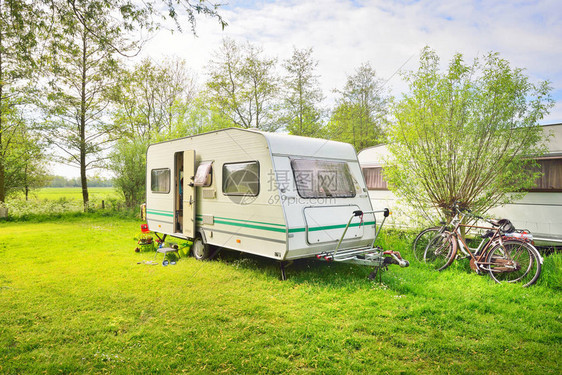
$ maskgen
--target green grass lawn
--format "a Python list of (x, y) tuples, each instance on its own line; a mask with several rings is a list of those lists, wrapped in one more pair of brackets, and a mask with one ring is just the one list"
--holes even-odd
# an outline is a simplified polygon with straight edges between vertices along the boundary
[[(152, 253), (134, 253), (140, 221), (89, 215), (46, 222), (0, 222), (0, 373), (184, 373), (321, 373), (334, 374), (357, 373), (451, 373), (560, 374), (562, 370), (562, 298), (559, 290), (544, 283), (524, 289), (516, 285), (499, 285), (484, 277), (468, 272), (461, 264), (439, 274), (413, 262), (410, 268), (391, 267), (383, 276), (383, 285), (366, 280), (369, 268), (308, 260), (296, 262), (287, 269), (288, 281), (279, 281), (277, 264), (265, 259), (225, 251), (214, 261), (198, 262), (191, 258), (181, 259), (176, 266), (146, 265), (137, 263), (154, 258)], [(407, 240), (394, 240), (395, 248), (406, 253)]]

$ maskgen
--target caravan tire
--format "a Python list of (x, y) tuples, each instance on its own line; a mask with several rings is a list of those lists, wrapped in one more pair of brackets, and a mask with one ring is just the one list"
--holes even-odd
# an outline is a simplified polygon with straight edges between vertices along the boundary
[(210, 256), (210, 250), (211, 250), (209, 245), (204, 243), (201, 237), (197, 237), (194, 241), (193, 245), (192, 246), (192, 253), (194, 258), (198, 260), (205, 260), (209, 258)]

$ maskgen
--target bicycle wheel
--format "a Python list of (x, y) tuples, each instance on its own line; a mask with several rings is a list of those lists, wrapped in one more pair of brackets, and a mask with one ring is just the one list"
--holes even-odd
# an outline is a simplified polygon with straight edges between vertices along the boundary
[(425, 248), (423, 259), (425, 263), (431, 264), (436, 270), (441, 271), (449, 266), (454, 260), (456, 256), (457, 246), (456, 238), (449, 233), (446, 232), (435, 237), (429, 242)]
[(441, 235), (444, 230), (444, 227), (432, 227), (424, 230), (419, 233), (414, 240), (412, 247), (414, 258), (422, 263), (424, 260), (424, 254), (426, 250), (427, 245), (435, 238)]
[(535, 283), (540, 275), (541, 271), (541, 264), (539, 260), (539, 255), (535, 251), (533, 247), (524, 242), (515, 240), (509, 240), (495, 246), (489, 253), (486, 260), (489, 265), (489, 274), (492, 279), (499, 283), (504, 282), (514, 283), (519, 282), (523, 283), (523, 287), (529, 286)]

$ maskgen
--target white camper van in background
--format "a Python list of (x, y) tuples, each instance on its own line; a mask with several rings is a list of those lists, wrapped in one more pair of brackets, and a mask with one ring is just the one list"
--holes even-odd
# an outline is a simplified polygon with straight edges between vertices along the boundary
[[(551, 247), (562, 247), (562, 124), (543, 125), (544, 138), (548, 140), (548, 153), (537, 159), (543, 173), (535, 188), (530, 190), (521, 200), (490, 210), (489, 214), (494, 217), (509, 218), (518, 229), (529, 229), (540, 246)], [(383, 178), (383, 167), (385, 159), (390, 155), (386, 145), (378, 145), (359, 151), (358, 158), (362, 168), (372, 201), (393, 207), (397, 212), (405, 212), (407, 208), (400, 204), (396, 197), (388, 188)], [(406, 214), (395, 215), (392, 225), (403, 227), (411, 225)]]
[[(373, 265), (382, 265), (383, 257), (373, 247), (376, 231), (375, 217), (355, 151), (351, 145), (338, 142), (234, 128), (232, 128), (150, 145), (147, 152), (147, 184), (146, 205), (147, 223), (151, 231), (176, 237), (195, 240), (191, 251), (198, 260), (210, 257), (214, 248), (228, 248), (283, 261), (307, 257), (318, 256), (325, 260), (365, 261), (365, 254)], [(408, 264), (393, 253), (386, 263)], [(335, 251), (341, 255), (333, 257)]]

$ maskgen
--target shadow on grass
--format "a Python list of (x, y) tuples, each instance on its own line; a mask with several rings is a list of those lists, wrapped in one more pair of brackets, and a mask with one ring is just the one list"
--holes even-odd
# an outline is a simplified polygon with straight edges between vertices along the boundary
[[(374, 283), (378, 285), (379, 281), (378, 275), (376, 281), (372, 281), (368, 279), (369, 274), (373, 271), (373, 267), (333, 262), (324, 262), (312, 257), (294, 260), (285, 267), (286, 282), (296, 284), (306, 284), (324, 288), (352, 289), (371, 288)], [(222, 249), (214, 260), (228, 265), (236, 269), (240, 269), (253, 274), (257, 277), (261, 274), (265, 277), (274, 280), (281, 280), (281, 273), (280, 262), (275, 260), (259, 256), (226, 249)], [(382, 280), (383, 284), (387, 278), (385, 276), (387, 273), (383, 271)], [(391, 265), (390, 267), (400, 268), (399, 266)]]

